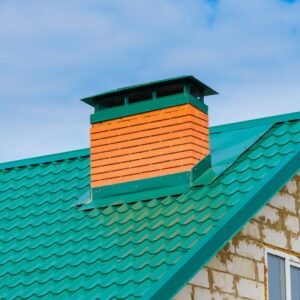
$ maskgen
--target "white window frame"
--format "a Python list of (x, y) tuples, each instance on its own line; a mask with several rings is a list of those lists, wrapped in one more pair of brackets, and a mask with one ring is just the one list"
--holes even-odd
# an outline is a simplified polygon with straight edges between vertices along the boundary
[[(270, 254), (283, 258), (285, 262), (285, 282), (286, 300), (291, 300), (291, 288), (290, 267), (293, 266), (299, 268), (300, 268), (300, 258), (294, 255), (285, 252), (270, 248), (265, 248), (265, 264), (268, 270), (268, 254)], [(267, 291), (269, 287), (268, 284), (268, 272), (266, 273), (267, 283)], [(269, 298), (269, 294), (267, 299), (272, 300), (270, 299)]]

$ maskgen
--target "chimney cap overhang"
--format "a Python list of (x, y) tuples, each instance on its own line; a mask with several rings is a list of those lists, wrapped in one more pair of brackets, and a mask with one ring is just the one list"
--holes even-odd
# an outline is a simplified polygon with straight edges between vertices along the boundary
[(142, 84), (125, 87), (102, 93), (81, 99), (84, 102), (94, 107), (96, 107), (99, 103), (105, 106), (110, 106), (107, 104), (111, 101), (114, 102), (117, 98), (134, 97), (143, 92), (157, 91), (161, 90), (164, 91), (169, 90), (170, 93), (178, 91), (178, 89), (186, 85), (191, 87), (201, 93), (202, 96), (217, 95), (215, 94), (219, 94), (214, 90), (197, 79), (193, 76), (189, 75), (182, 76), (156, 81), (150, 82)]

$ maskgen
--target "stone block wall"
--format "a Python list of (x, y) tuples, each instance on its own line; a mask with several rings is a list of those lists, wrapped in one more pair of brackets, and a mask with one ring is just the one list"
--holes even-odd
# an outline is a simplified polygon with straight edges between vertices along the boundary
[(300, 216), (300, 172), (282, 190), (210, 261), (178, 294), (174, 300), (216, 300), (247, 299), (260, 300), (267, 299), (267, 289), (265, 259), (265, 247), (274, 248), (281, 251), (286, 251), (300, 257), (300, 230), (299, 226)]

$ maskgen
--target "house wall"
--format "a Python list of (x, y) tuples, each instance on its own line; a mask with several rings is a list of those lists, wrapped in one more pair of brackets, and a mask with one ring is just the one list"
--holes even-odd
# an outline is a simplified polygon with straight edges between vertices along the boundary
[(217, 300), (234, 299), (256, 299), (254, 300), (266, 299), (267, 291), (266, 272), (264, 255), (266, 246), (291, 253), (299, 256), (300, 252), (300, 236), (299, 232), (300, 210), (300, 172), (273, 199), (224, 247), (181, 291), (175, 298), (177, 300), (209, 300), (213, 299)]

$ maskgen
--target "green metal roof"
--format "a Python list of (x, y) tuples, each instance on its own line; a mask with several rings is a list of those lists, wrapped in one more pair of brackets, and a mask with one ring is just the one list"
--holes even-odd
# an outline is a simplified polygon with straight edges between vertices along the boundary
[[(211, 128), (211, 140), (212, 176), (203, 174), (202, 181), (183, 194), (85, 211), (74, 206), (75, 202), (89, 191), (89, 151), (85, 150), (24, 161), (0, 164), (0, 294), (2, 298), (52, 298), (65, 299), (69, 297), (89, 299), (168, 299), (175, 295), (254, 215), (261, 208), (300, 170), (300, 113), (272, 118)], [(237, 138), (248, 134), (249, 138), (243, 138), (239, 143)]]

